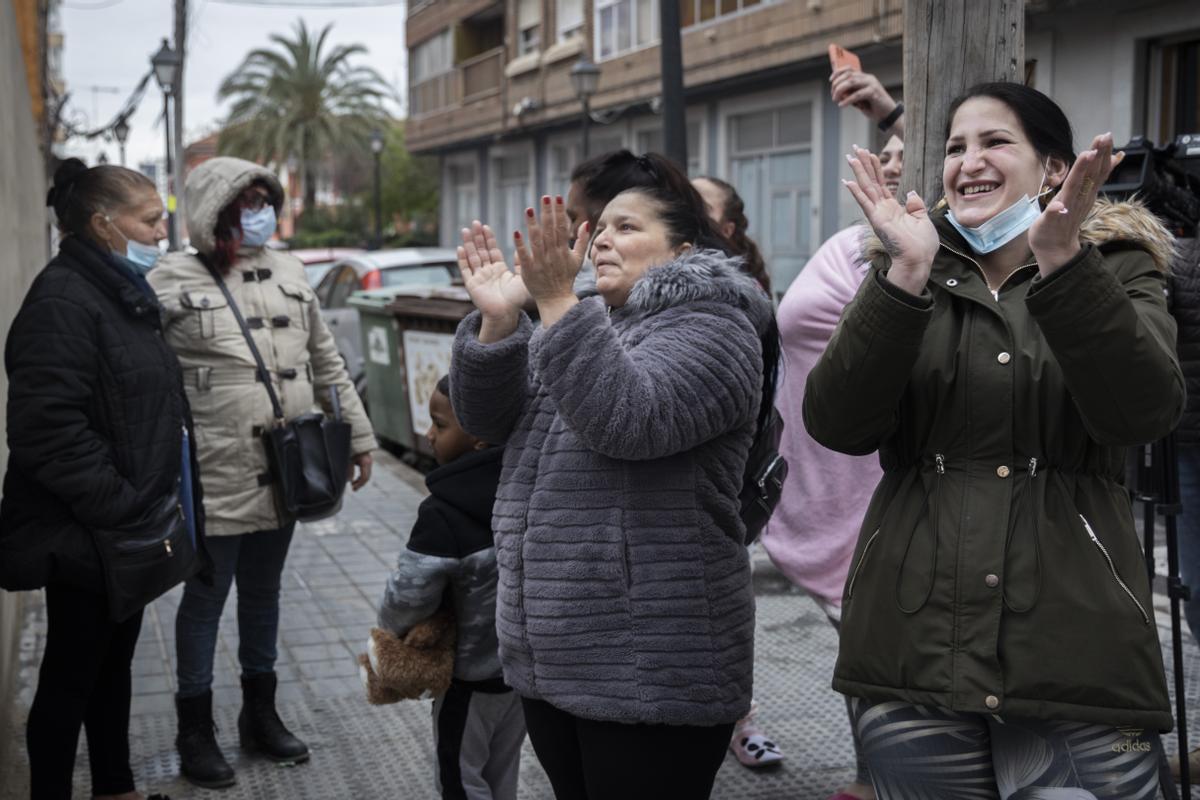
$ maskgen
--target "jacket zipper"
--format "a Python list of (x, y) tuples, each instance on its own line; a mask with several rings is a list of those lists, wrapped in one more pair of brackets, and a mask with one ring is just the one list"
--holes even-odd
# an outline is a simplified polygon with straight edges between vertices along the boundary
[(993, 292), (988, 283), (986, 275), (978, 261), (966, 254), (961, 252), (950, 246), (943, 241), (939, 240), (941, 246), (953, 253), (971, 262), (978, 270), (986, 286), (997, 300), (999, 293), (1004, 287), (1010, 278), (1022, 269), (1037, 265), (1036, 261), (1021, 265), (1010, 272)]
[(847, 591), (847, 599), (852, 598), (855, 584), (857, 580), (859, 573), (863, 566), (876, 539), (882, 529), (877, 528), (875, 532), (870, 536), (865, 546), (857, 564), (853, 572)]
[(1087, 533), (1093, 543), (1103, 555), (1108, 565), (1114, 580), (1122, 591), (1126, 594), (1139, 610), (1146, 624), (1150, 624), (1150, 618), (1144, 607), (1121, 577), (1107, 549), (1099, 539), (1087, 519), (1080, 513), (1080, 518)]

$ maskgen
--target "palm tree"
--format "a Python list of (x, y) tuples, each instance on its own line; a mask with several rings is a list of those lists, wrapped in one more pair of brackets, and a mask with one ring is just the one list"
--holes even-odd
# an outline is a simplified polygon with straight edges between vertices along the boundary
[(366, 149), (370, 130), (390, 123), (382, 102), (395, 96), (387, 82), (372, 68), (350, 64), (351, 58), (367, 51), (361, 44), (333, 46), (326, 54), (323, 47), (333, 24), (326, 26), (314, 39), (302, 19), (296, 25), (294, 39), (273, 33), (270, 38), (277, 48), (251, 50), (238, 68), (224, 78), (218, 90), (218, 100), (232, 99), (233, 105), (219, 140), (219, 152), (267, 163), (281, 164), (295, 157), (303, 177), (305, 211), (315, 207), (316, 169), (321, 160), (337, 149), (358, 147)]

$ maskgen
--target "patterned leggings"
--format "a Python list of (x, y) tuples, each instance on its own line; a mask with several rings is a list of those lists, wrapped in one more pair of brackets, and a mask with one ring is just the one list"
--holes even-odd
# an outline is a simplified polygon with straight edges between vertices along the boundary
[(1140, 729), (954, 712), (946, 709), (895, 702), (872, 704), (856, 698), (852, 702), (854, 719), (879, 800), (1094, 800), (1098, 798), (1119, 798), (1123, 800), (1152, 800), (1160, 789), (1157, 770), (1161, 744), (1157, 734)]

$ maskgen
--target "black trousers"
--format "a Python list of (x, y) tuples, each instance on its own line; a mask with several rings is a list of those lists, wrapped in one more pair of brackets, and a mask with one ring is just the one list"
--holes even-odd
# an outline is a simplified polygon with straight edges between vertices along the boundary
[(74, 765), (81, 724), (87, 732), (93, 795), (118, 794), (135, 790), (135, 785), (129, 761), (128, 739), (131, 692), (131, 663), (141, 626), (142, 612), (119, 624), (109, 620), (105, 598), (95, 592), (64, 585), (53, 585), (46, 588), (48, 631), (35, 698), (29, 715), (26, 734), (31, 771), (31, 797), (35, 800), (54, 800), (71, 797)]
[(551, 783), (557, 800), (706, 800), (710, 796), (715, 777), (730, 741), (734, 723), (711, 726), (682, 726), (602, 722), (578, 718), (543, 701), (523, 698), (526, 725), (533, 748)]

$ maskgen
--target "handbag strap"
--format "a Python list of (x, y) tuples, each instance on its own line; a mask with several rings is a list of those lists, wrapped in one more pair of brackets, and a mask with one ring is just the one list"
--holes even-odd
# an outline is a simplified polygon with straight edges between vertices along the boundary
[(207, 269), (222, 292), (237, 322), (255, 360), (259, 380), (263, 383), (269, 395), (272, 406), (273, 413), (277, 421), (285, 421), (285, 416), (282, 406), (276, 393), (268, 370), (246, 322), (235, 300), (219, 272), (205, 255), (198, 253), (195, 255)]

